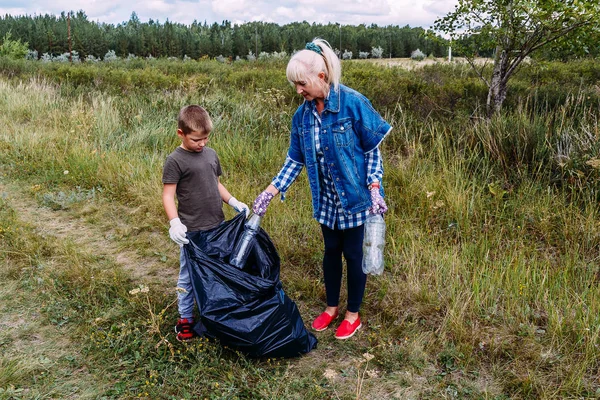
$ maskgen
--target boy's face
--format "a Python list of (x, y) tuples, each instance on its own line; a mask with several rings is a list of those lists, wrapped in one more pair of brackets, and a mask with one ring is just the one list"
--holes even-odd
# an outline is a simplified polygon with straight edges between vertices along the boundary
[(182, 147), (186, 150), (192, 152), (202, 152), (207, 143), (209, 139), (209, 133), (191, 132), (185, 135), (181, 129), (178, 129), (177, 132), (182, 141)]

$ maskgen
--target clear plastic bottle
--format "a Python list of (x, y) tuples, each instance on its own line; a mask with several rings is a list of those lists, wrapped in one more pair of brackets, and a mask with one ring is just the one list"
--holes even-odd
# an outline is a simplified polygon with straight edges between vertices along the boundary
[(384, 265), (384, 256), (385, 234), (386, 226), (382, 214), (370, 214), (367, 218), (364, 224), (363, 258), (362, 263), (362, 269), (365, 274), (370, 274), (379, 275), (383, 273)]
[(243, 233), (238, 240), (230, 257), (230, 264), (240, 269), (244, 267), (248, 257), (254, 245), (256, 235), (259, 229), (261, 218), (258, 214), (253, 214), (247, 221), (245, 224), (245, 228)]

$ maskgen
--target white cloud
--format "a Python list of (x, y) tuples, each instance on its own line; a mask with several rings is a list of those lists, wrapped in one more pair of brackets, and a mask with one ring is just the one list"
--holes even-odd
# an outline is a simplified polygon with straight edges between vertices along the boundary
[(9, 15), (21, 15), (30, 14), (27, 10), (26, 8), (21, 8), (17, 7), (13, 8), (4, 8), (0, 7), (0, 15), (4, 16), (4, 15), (8, 14)]
[(282, 6), (275, 8), (275, 15), (283, 19), (284, 20), (293, 20), (296, 14), (292, 8), (286, 7), (280, 7)]
[(212, 3), (212, 9), (215, 14), (220, 15), (246, 14), (256, 6), (253, 5), (257, 3), (251, 3), (245, 0), (213, 0)]
[(165, 3), (166, 2), (158, 0), (154, 0), (146, 3), (146, 5), (147, 9), (151, 11), (155, 11), (161, 14), (164, 14), (169, 13), (173, 11), (173, 5)]

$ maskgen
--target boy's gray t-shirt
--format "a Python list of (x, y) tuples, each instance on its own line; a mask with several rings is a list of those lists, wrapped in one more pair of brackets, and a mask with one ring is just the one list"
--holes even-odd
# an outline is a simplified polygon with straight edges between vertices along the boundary
[(225, 220), (222, 208), (223, 203), (218, 190), (218, 179), (222, 172), (218, 156), (212, 148), (204, 147), (202, 152), (189, 152), (178, 146), (167, 158), (163, 170), (162, 184), (177, 184), (176, 193), (178, 204), (178, 214), (181, 221), (187, 227), (188, 231), (194, 231), (212, 229)]

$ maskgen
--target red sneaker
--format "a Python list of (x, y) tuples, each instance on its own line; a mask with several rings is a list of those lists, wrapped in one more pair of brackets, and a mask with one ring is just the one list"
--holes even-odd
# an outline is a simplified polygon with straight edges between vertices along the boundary
[(352, 337), (356, 332), (356, 331), (362, 327), (361, 323), (360, 318), (356, 318), (358, 319), (353, 323), (348, 322), (350, 321), (344, 319), (338, 328), (335, 335), (335, 339), (346, 339)]
[(326, 329), (334, 319), (336, 319), (338, 315), (337, 311), (336, 314), (332, 316), (326, 312), (324, 312), (318, 316), (313, 322), (312, 324), (312, 328), (316, 331), (322, 331)]
[(184, 319), (179, 319), (177, 324), (175, 327), (175, 331), (178, 335), (176, 337), (178, 341), (188, 341), (192, 339), (195, 335), (195, 334), (192, 328), (193, 321), (186, 319), (188, 318), (182, 318)]

